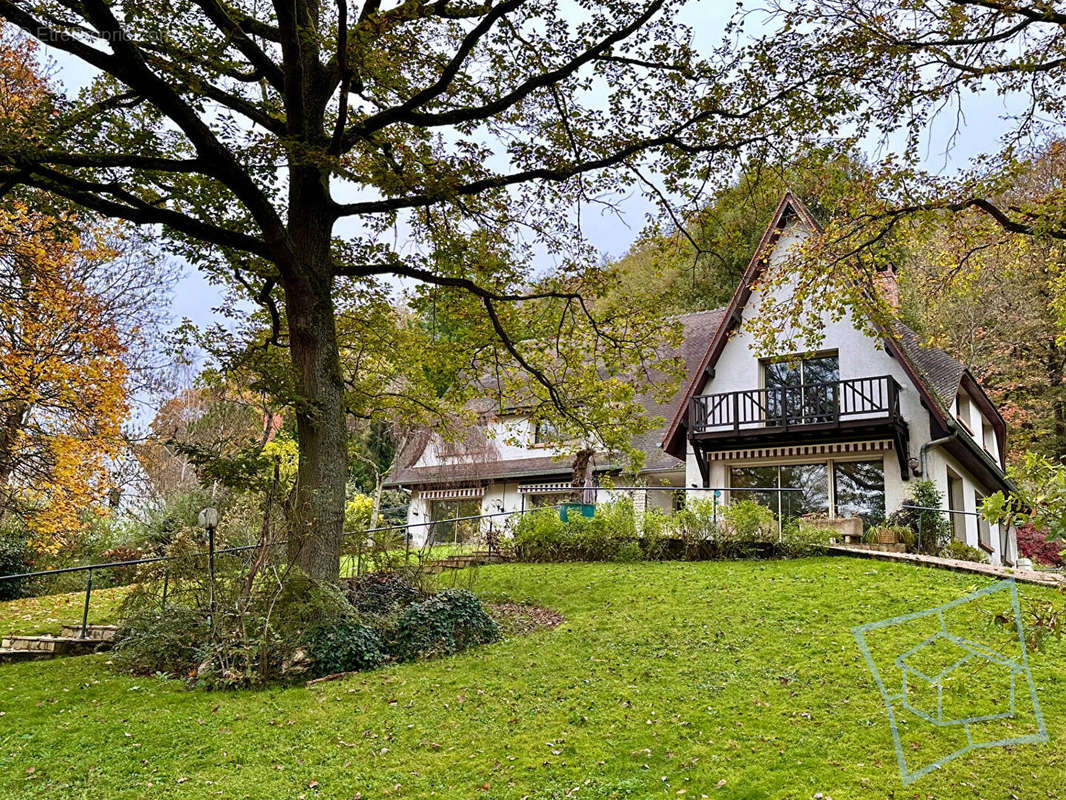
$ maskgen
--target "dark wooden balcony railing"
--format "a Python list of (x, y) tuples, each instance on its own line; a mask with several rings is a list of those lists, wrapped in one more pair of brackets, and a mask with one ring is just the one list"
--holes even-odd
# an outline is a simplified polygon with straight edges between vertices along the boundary
[(857, 378), (807, 385), (764, 388), (694, 396), (688, 409), (690, 435), (773, 429), (782, 430), (812, 426), (832, 426), (851, 421), (894, 421), (900, 418), (899, 398), (900, 386), (892, 376)]

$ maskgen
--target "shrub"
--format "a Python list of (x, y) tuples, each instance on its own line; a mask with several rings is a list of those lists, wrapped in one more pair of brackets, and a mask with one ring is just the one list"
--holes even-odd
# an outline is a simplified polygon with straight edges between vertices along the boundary
[(952, 540), (945, 545), (938, 553), (941, 557), (980, 563), (988, 563), (988, 559), (985, 553), (979, 549), (958, 541)]
[(667, 544), (667, 539), (671, 534), (671, 520), (661, 508), (653, 507), (645, 511), (643, 519), (643, 535), (640, 541), (644, 558), (652, 560), (657, 560), (664, 557)]
[(170, 677), (192, 677), (203, 660), (209, 638), (208, 618), (195, 609), (169, 606), (165, 609), (143, 607), (130, 612), (124, 619), (117, 634), (112, 662), (118, 669), (140, 675), (162, 675)]
[[(101, 553), (101, 560), (105, 563), (135, 561), (147, 557), (146, 553), (139, 548), (123, 547), (113, 547)], [(138, 568), (135, 564), (130, 566), (118, 567), (103, 571), (103, 575), (107, 575), (108, 585), (116, 586), (129, 584), (136, 580)]]
[(560, 518), (557, 510), (546, 508), (521, 515), (514, 528), (514, 540), (515, 548), (520, 557), (528, 560), (545, 561), (559, 560), (562, 551), (567, 542), (566, 525)]
[(304, 639), (303, 644), (307, 655), (312, 661), (311, 674), (317, 676), (372, 669), (382, 664), (386, 659), (383, 642), (377, 631), (354, 620), (339, 620), (327, 625), (320, 625), (311, 629)]
[(408, 606), (400, 615), (389, 637), (389, 647), (393, 657), (403, 661), (454, 654), (475, 645), (488, 643), (500, 639), (500, 628), (485, 611), (480, 602), (472, 593), (464, 589), (447, 589), (421, 602)]
[[(9, 532), (0, 532), (0, 575), (7, 575), (23, 573), (29, 571), (33, 555), (26, 536), (22, 535), (15, 531)], [(28, 588), (24, 579), (0, 581), (0, 601), (12, 600), (24, 596)]]
[(614, 560), (618, 562), (632, 563), (640, 561), (644, 559), (644, 552), (637, 541), (621, 542), (614, 555)]
[(1058, 539), (1049, 539), (1045, 533), (1031, 523), (1017, 528), (1017, 541), (1019, 554), (1032, 560), (1046, 565), (1059, 567), (1063, 567), (1063, 553), (1066, 548), (1066, 542)]
[(755, 542), (772, 541), (775, 530), (775, 517), (768, 508), (750, 499), (743, 499), (737, 502), (729, 504), (719, 510), (724, 523), (724, 533), (731, 534), (730, 538), (742, 542)]
[(629, 543), (639, 544), (632, 499), (627, 498), (597, 506), (596, 515), (590, 518), (579, 515), (570, 515), (567, 522), (562, 522), (556, 509), (544, 509), (523, 515), (515, 526), (514, 535), (515, 549), (522, 559), (534, 561), (608, 561), (617, 559), (620, 548)]
[(370, 572), (348, 581), (348, 597), (355, 608), (361, 612), (371, 614), (386, 614), (416, 602), (422, 597), (422, 593), (399, 574), (386, 572)]
[(806, 520), (800, 519), (784, 528), (782, 532), (781, 545), (781, 554), (790, 557), (802, 557), (816, 554), (821, 552), (839, 535), (835, 529)]
[[(947, 514), (938, 511), (920, 510), (901, 506), (889, 516), (886, 521), (889, 526), (909, 527), (913, 534), (912, 544), (908, 549), (920, 548), (923, 553), (935, 554), (948, 544), (952, 535), (952, 526)], [(910, 495), (905, 505), (919, 506), (936, 509), (941, 508), (942, 500), (941, 494), (931, 480), (920, 480), (913, 483)]]
[(718, 526), (721, 519), (722, 506), (711, 499), (699, 498), (687, 502), (685, 507), (676, 513), (674, 519), (674, 533), (688, 545), (707, 540), (717, 535)]

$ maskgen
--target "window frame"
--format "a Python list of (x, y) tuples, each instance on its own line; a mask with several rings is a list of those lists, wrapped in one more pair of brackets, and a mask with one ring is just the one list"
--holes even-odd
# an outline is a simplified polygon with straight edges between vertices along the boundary
[[(776, 488), (781, 488), (781, 468), (809, 465), (825, 465), (827, 472), (827, 513), (830, 518), (839, 518), (836, 512), (837, 508), (835, 471), (837, 465), (852, 463), (880, 463), (884, 485), (882, 491), (885, 498), (885, 512), (887, 516), (887, 481), (884, 476), (888, 474), (884, 456), (871, 458), (868, 453), (865, 457), (828, 458), (823, 461), (814, 461), (798, 458), (794, 460), (778, 461), (730, 462), (726, 464), (726, 473), (729, 485), (727, 490), (727, 502), (732, 500), (728, 493), (734, 490), (733, 481), (733, 470), (749, 468), (775, 468), (777, 477)], [(781, 499), (783, 492), (774, 492), (777, 497), (775, 515), (780, 516), (782, 508)], [(737, 498), (749, 497), (757, 493), (748, 491), (744, 486), (737, 492)], [(878, 524), (881, 520), (870, 524)]]

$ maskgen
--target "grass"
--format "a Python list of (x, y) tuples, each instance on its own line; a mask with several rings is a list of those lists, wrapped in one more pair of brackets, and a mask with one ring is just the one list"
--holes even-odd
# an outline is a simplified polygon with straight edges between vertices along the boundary
[[(1066, 645), (1056, 641), (1030, 659), (1051, 736), (1051, 743), (974, 751), (905, 789), (901, 786), (883, 703), (849, 630), (855, 625), (945, 602), (989, 581), (956, 573), (846, 558), (817, 558), (783, 562), (504, 565), (480, 569), (474, 588), (488, 600), (537, 603), (565, 613), (565, 624), (440, 661), (392, 667), (318, 686), (229, 693), (188, 692), (180, 683), (115, 675), (100, 656), (0, 666), (0, 796), (7, 798), (369, 798), (643, 798), (647, 797), (810, 798), (1031, 798), (1062, 797), (1066, 757)], [(937, 743), (916, 739), (908, 747), (932, 755)], [(1044, 588), (1022, 587), (1023, 596), (1051, 597)]]
[[(16, 633), (29, 635), (42, 634), (58, 634), (64, 624), (81, 624), (85, 595), (84, 591), (21, 599), (13, 602), (0, 603), (0, 634)], [(114, 622), (119, 607), (128, 589), (124, 587), (94, 589), (91, 596), (89, 622), (102, 623)]]

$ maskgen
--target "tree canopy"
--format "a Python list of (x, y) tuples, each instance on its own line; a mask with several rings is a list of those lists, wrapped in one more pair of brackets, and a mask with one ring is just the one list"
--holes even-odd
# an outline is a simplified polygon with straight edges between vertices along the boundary
[[(32, 125), (0, 132), (0, 183), (33, 186), (101, 214), (159, 228), (176, 251), (207, 272), (242, 287), (273, 323), (269, 344), (285, 342), (301, 459), (289, 555), (313, 577), (335, 578), (344, 510), (346, 379), (341, 363), (340, 296), (376, 297), (404, 279), (420, 300), (466, 304), (477, 354), (526, 372), (553, 407), (579, 425), (582, 412), (603, 407), (586, 399), (597, 385), (610, 397), (616, 382), (566, 352), (561, 335), (546, 346), (542, 330), (584, 329), (570, 339), (587, 351), (590, 342), (618, 363), (641, 363), (655, 332), (640, 308), (618, 307), (601, 320), (585, 300), (604, 294), (605, 275), (581, 230), (584, 210), (609, 206), (620, 191), (640, 190), (656, 201), (693, 197), (732, 171), (739, 157), (753, 148), (785, 147), (797, 132), (827, 127), (837, 110), (839, 69), (809, 69), (800, 81), (778, 74), (759, 49), (737, 48), (733, 39), (700, 56), (670, 0), (563, 5), (547, 0), (361, 2), (262, 4), (241, 0), (157, 0), (131, 5), (0, 0), (0, 14), (27, 33), (81, 61), (98, 77), (75, 99), (50, 92), (37, 106)], [(550, 273), (536, 271), (537, 254), (551, 258)], [(582, 380), (559, 382), (559, 370), (582, 373)]]

